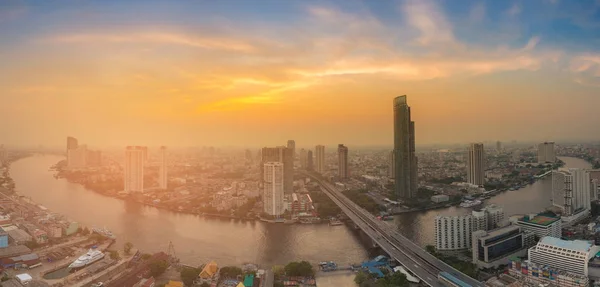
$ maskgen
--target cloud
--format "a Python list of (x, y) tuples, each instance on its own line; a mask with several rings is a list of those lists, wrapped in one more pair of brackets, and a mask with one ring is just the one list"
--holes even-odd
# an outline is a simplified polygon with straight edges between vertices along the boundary
[(518, 3), (514, 3), (511, 7), (507, 12), (508, 15), (513, 17), (518, 15), (522, 12), (522, 8), (521, 7)]
[(570, 62), (569, 69), (573, 74), (574, 80), (578, 83), (585, 85), (596, 86), (600, 86), (600, 54), (596, 53), (586, 53), (573, 57)]
[(451, 23), (446, 18), (441, 8), (435, 2), (428, 0), (406, 0), (402, 6), (401, 9), (408, 25), (417, 30), (420, 34), (416, 41), (420, 45), (424, 46), (443, 43), (452, 43), (455, 41)]
[(209, 49), (226, 50), (240, 52), (251, 52), (256, 48), (246, 42), (230, 38), (208, 37), (166, 32), (146, 32), (124, 33), (89, 33), (71, 34), (57, 35), (44, 39), (51, 42), (66, 43), (88, 43), (92, 44), (105, 43), (148, 43), (161, 44), (178, 45)]

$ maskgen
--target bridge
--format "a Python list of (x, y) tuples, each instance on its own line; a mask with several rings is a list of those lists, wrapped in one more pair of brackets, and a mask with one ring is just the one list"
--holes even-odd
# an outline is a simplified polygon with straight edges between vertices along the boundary
[(328, 195), (335, 204), (339, 206), (346, 215), (366, 234), (392, 258), (398, 261), (407, 269), (429, 286), (444, 286), (438, 279), (438, 275), (442, 272), (446, 272), (470, 286), (479, 287), (484, 287), (483, 283), (464, 274), (430, 254), (399, 233), (394, 227), (378, 219), (367, 211), (357, 205), (341, 193), (335, 186), (316, 175), (309, 173), (301, 172), (305, 175), (316, 181), (323, 187), (323, 191)]

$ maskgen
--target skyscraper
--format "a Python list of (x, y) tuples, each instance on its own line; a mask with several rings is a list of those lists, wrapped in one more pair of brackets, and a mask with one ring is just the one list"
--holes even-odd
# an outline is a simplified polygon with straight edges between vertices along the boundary
[(348, 178), (348, 148), (342, 144), (338, 144), (338, 176), (340, 179), (344, 179)]
[(295, 148), (295, 141), (293, 140), (288, 140), (287, 143), (287, 148), (291, 149), (292, 151), (292, 155), (294, 159), (296, 157)]
[(389, 157), (388, 176), (389, 178), (394, 179), (395, 177), (395, 154), (393, 150), (391, 151), (390, 152)]
[(125, 153), (124, 178), (124, 191), (129, 193), (130, 192), (144, 192), (144, 155), (144, 147), (138, 146), (127, 146)]
[(588, 213), (591, 209), (591, 195), (594, 187), (591, 180), (589, 171), (573, 168), (566, 169), (562, 168), (557, 171), (552, 171), (552, 201), (554, 205), (564, 210), (563, 216), (569, 216), (583, 212)]
[(307, 154), (305, 149), (303, 148), (302, 148), (299, 153), (300, 168), (305, 169), (307, 168)]
[(407, 103), (407, 97), (404, 95), (395, 98), (393, 103), (394, 105), (394, 135), (395, 183), (395, 195), (400, 198), (412, 198), (416, 196), (417, 190), (417, 158), (415, 155), (415, 124), (411, 119), (411, 110)]
[[(293, 193), (293, 156), (292, 149), (283, 146), (277, 147), (266, 147), (262, 149), (261, 156), (261, 166), (268, 162), (279, 162), (283, 163), (284, 181), (284, 191), (287, 195)], [(261, 172), (261, 178), (264, 178), (264, 168)]]
[(272, 216), (281, 216), (284, 212), (284, 164), (280, 162), (266, 162), (263, 167), (264, 171), (263, 172), (264, 175), (263, 180), (264, 184), (263, 191), (263, 208), (264, 212)]
[(308, 150), (307, 155), (307, 170), (312, 171), (314, 167), (313, 164), (313, 152), (310, 150)]
[(325, 146), (321, 145), (317, 145), (315, 148), (315, 154), (316, 160), (315, 158), (316, 163), (316, 167), (315, 169), (317, 173), (323, 174), (325, 170)]
[(160, 160), (159, 175), (159, 188), (165, 190), (167, 189), (168, 180), (167, 173), (167, 151), (165, 146), (161, 146), (160, 149), (159, 162)]
[(553, 163), (556, 161), (556, 157), (554, 147), (554, 142), (545, 142), (538, 144), (538, 163)]
[(474, 185), (483, 186), (485, 178), (484, 177), (484, 165), (485, 157), (484, 148), (482, 143), (471, 143), (468, 149), (467, 170), (467, 182)]
[(68, 136), (70, 137), (67, 137), (67, 152), (68, 154), (68, 150), (72, 149), (76, 149), (78, 146), (78, 140), (76, 138), (72, 137)]

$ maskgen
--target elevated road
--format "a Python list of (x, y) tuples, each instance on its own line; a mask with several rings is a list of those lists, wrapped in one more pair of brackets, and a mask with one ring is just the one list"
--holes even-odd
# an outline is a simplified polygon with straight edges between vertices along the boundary
[(472, 286), (481, 287), (485, 285), (481, 282), (476, 280), (460, 272), (427, 252), (402, 235), (392, 226), (376, 218), (376, 217), (354, 203), (341, 193), (335, 186), (319, 177), (309, 173), (303, 173), (320, 184), (323, 188), (323, 190), (342, 211), (364, 232), (387, 253), (429, 286), (443, 286), (437, 278), (438, 274), (445, 271), (453, 275), (467, 284)]

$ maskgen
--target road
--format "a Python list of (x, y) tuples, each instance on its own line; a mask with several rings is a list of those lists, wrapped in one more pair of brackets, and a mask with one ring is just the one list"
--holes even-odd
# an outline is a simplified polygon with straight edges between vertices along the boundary
[(320, 184), (325, 192), (342, 210), (346, 215), (385, 251), (426, 284), (430, 286), (442, 286), (437, 277), (440, 272), (444, 271), (453, 275), (469, 285), (478, 287), (483, 286), (483, 283), (465, 275), (430, 254), (399, 233), (395, 228), (377, 219), (371, 214), (351, 201), (340, 192), (330, 183), (323, 180), (312, 174), (304, 173)]

